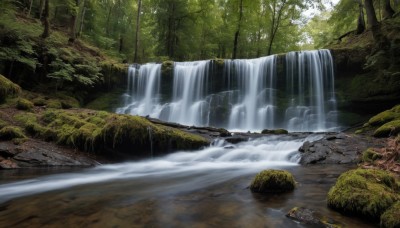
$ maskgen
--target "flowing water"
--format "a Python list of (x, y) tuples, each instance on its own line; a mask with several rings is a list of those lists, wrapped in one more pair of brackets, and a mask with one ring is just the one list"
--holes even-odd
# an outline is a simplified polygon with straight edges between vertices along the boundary
[(264, 129), (284, 128), (290, 131), (318, 131), (337, 130), (338, 126), (334, 82), (333, 60), (329, 50), (320, 50), (316, 51), (291, 52), (283, 56), (274, 55), (255, 59), (231, 60), (224, 60), (223, 66), (213, 61), (179, 62), (174, 63), (172, 74), (162, 73), (162, 64), (153, 63), (129, 68), (127, 92), (124, 97), (124, 106), (117, 109), (117, 113), (124, 113), (134, 115), (148, 116), (170, 122), (175, 122), (187, 125), (206, 126), (212, 126), (243, 131), (258, 131)]
[[(223, 141), (217, 141), (211, 146), (196, 152), (179, 152), (163, 157), (140, 161), (109, 165), (104, 165), (93, 168), (33, 178), (31, 172), (26, 179), (15, 181), (8, 173), (3, 173), (0, 189), (0, 227), (34, 227), (51, 226), (84, 227), (292, 227), (303, 227), (284, 216), (294, 206), (304, 206), (318, 211), (350, 227), (369, 227), (361, 221), (345, 217), (326, 208), (326, 193), (339, 174), (351, 167), (345, 166), (324, 166), (302, 167), (297, 165), (298, 155), (297, 149), (305, 141), (315, 140), (323, 136), (319, 135), (301, 136), (269, 136), (234, 145)], [(256, 172), (269, 168), (290, 170), (298, 183), (296, 188), (292, 193), (265, 196), (251, 193), (248, 187)]]

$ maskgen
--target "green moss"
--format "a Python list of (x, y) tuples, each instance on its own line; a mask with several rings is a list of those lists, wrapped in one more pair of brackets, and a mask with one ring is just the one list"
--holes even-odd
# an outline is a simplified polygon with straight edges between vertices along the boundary
[(0, 73), (0, 102), (2, 102), (4, 101), (6, 97), (13, 96), (14, 96), (20, 93), (21, 92), (21, 88), (16, 84), (15, 84), (11, 81), (2, 75)]
[(271, 193), (280, 192), (285, 192), (293, 190), (295, 186), (295, 182), (293, 177), (292, 174), (287, 171), (279, 170), (264, 170), (257, 174), (253, 181), (252, 182), (250, 187), (251, 191), (255, 192), (264, 193), (268, 193), (273, 192)]
[(40, 97), (33, 99), (33, 104), (36, 106), (45, 106), (46, 104), (46, 100), (44, 98)]
[(26, 137), (23, 132), (19, 127), (13, 126), (5, 126), (7, 127), (3, 127), (0, 131), (0, 139), (3, 140), (11, 140), (17, 138), (26, 138)]
[(380, 154), (374, 151), (374, 150), (370, 148), (366, 150), (365, 150), (362, 155), (362, 161), (365, 162), (374, 162), (374, 161), (379, 159), (382, 158), (382, 154)]
[(374, 132), (374, 136), (377, 137), (383, 137), (394, 136), (400, 133), (400, 120), (395, 120), (385, 124), (380, 127)]
[(380, 226), (383, 228), (396, 228), (400, 227), (400, 202), (397, 202), (384, 213), (382, 215), (380, 219)]
[(49, 99), (46, 103), (48, 108), (59, 109), (63, 108), (62, 107), (62, 105), (60, 101), (58, 100), (53, 99)]
[(284, 129), (277, 129), (271, 130), (265, 129), (260, 133), (265, 134), (278, 134), (276, 135), (283, 134), (288, 134), (288, 131)]
[(380, 113), (371, 118), (368, 122), (369, 125), (374, 126), (379, 126), (400, 117), (400, 113), (393, 112), (392, 110), (387, 110), (385, 111)]
[(8, 125), (8, 123), (7, 122), (0, 119), (0, 129)]
[(34, 106), (35, 105), (31, 102), (25, 99), (21, 98), (19, 99), (18, 100), (16, 106), (17, 109), (22, 110), (31, 110)]
[(39, 119), (33, 114), (22, 114), (17, 117), (24, 123), (26, 131), (33, 135), (55, 141), (60, 144), (69, 146), (87, 151), (96, 151), (101, 152), (113, 150), (138, 156), (146, 156), (152, 147), (155, 153), (160, 153), (178, 149), (195, 149), (210, 144), (205, 138), (175, 129), (160, 125), (153, 124), (145, 118), (135, 116), (112, 114), (104, 111), (74, 110), (69, 111), (65, 110), (47, 110)]
[(399, 193), (400, 185), (390, 173), (380, 170), (355, 169), (344, 173), (339, 177), (335, 185), (330, 190), (328, 194), (328, 205), (329, 207), (342, 212), (346, 214), (362, 216), (368, 219), (378, 220), (382, 213), (387, 209), (395, 202), (400, 199)]
[(223, 59), (218, 58), (214, 58), (213, 61), (215, 63), (219, 66), (224, 66), (224, 64), (225, 60)]

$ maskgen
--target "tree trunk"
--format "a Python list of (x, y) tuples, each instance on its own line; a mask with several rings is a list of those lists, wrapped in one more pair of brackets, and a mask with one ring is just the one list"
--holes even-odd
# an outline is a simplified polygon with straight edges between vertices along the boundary
[(33, 3), (33, 0), (30, 0), (30, 5), (27, 16), (30, 17), (31, 12)]
[(138, 59), (138, 55), (139, 39), (140, 22), (140, 19), (141, 7), (142, 1), (140, 0), (138, 0), (138, 10), (136, 23), (136, 27), (135, 42), (135, 48), (134, 59), (134, 63), (137, 63)]
[(384, 14), (384, 19), (386, 19), (391, 18), (394, 14), (395, 13), (392, 7), (391, 8), (390, 0), (385, 0), (385, 6), (383, 16)]
[(44, 7), (43, 17), (42, 22), (44, 26), (44, 30), (41, 36), (44, 40), (45, 39), (50, 36), (50, 31), (49, 14), (49, 0), (45, 0)]
[(40, 0), (39, 13), (39, 19), (41, 19), (43, 14), (44, 5), (44, 1), (46, 0)]
[(236, 59), (237, 55), (237, 50), (239, 35), (240, 35), (241, 23), (243, 15), (243, 0), (240, 0), (239, 13), (239, 18), (237, 30), (236, 30), (234, 38), (234, 44), (232, 56), (232, 59)]
[(367, 15), (368, 28), (369, 26), (370, 28), (378, 25), (378, 21), (376, 15), (373, 4), (373, 1), (371, 0), (365, 0), (365, 7)]
[(86, 12), (86, 8), (84, 5), (81, 18), (79, 30), (78, 35), (78, 37), (80, 37), (83, 31), (84, 24), (84, 20)]
[[(70, 23), (69, 25), (70, 29), (70, 36), (68, 42), (70, 43), (74, 43), (76, 39), (76, 33), (77, 15), (78, 14), (77, 10), (74, 9), (74, 10), (75, 11), (71, 12)], [(78, 7), (79, 7), (79, 0), (76, 0), (75, 2), (75, 6)]]
[(365, 30), (365, 24), (364, 15), (363, 6), (361, 0), (359, 2), (359, 16), (358, 20), (356, 33), (359, 34), (363, 33)]

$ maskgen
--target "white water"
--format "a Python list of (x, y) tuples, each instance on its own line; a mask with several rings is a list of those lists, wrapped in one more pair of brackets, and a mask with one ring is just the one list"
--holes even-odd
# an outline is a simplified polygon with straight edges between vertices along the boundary
[(170, 177), (184, 175), (191, 177), (199, 175), (191, 188), (199, 189), (231, 178), (251, 172), (257, 172), (264, 169), (271, 168), (293, 166), (297, 165), (298, 159), (298, 149), (306, 140), (310, 141), (318, 139), (320, 136), (312, 136), (294, 139), (293, 137), (285, 136), (273, 136), (261, 138), (233, 145), (222, 141), (217, 141), (212, 146), (196, 152), (179, 152), (164, 157), (148, 160), (110, 165), (103, 165), (78, 173), (53, 175), (24, 181), (0, 185), (0, 203), (14, 198), (55, 190), (69, 188), (74, 186), (91, 184), (116, 180), (124, 180), (147, 177), (166, 176)]
[[(128, 88), (124, 106), (115, 111), (126, 114), (148, 116), (170, 122), (175, 122), (187, 125), (223, 127), (231, 130), (234, 129), (242, 131), (259, 131), (263, 129), (284, 128), (290, 131), (321, 131), (334, 130), (338, 127), (334, 84), (333, 61), (329, 50), (319, 50), (318, 51), (290, 52), (285, 57), (269, 56), (256, 59), (238, 60), (225, 60), (223, 70), (218, 71), (215, 63), (211, 61), (204, 61), (175, 63), (172, 78), (167, 78), (161, 75), (161, 64), (146, 64), (130, 70), (128, 77)], [(160, 91), (160, 85), (168, 88)]]

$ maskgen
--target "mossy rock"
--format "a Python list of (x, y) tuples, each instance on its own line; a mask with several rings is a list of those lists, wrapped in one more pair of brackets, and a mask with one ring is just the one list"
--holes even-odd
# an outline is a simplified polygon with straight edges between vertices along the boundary
[(25, 99), (21, 98), (17, 100), (16, 108), (20, 110), (24, 110), (28, 111), (32, 109), (34, 106), (35, 105), (31, 102)]
[(42, 139), (55, 141), (59, 144), (68, 146), (90, 152), (95, 151), (101, 153), (110, 153), (114, 151), (140, 157), (148, 156), (152, 151), (155, 155), (176, 150), (190, 150), (197, 149), (203, 146), (209, 145), (209, 141), (203, 137), (172, 128), (161, 125), (154, 124), (145, 118), (136, 116), (122, 115), (114, 114), (102, 111), (84, 110), (58, 110), (50, 109), (41, 115), (30, 113), (22, 113), (15, 116), (15, 119), (25, 127), (25, 131), (31, 135)]
[(2, 128), (1, 127), (0, 134), (0, 139), (3, 140), (11, 140), (17, 138), (26, 138), (26, 137), (23, 132), (21, 128), (14, 126), (6, 126)]
[(21, 90), (20, 86), (19, 86), (0, 74), (0, 102), (3, 102), (7, 97), (14, 96), (20, 93), (21, 91)]
[(284, 129), (275, 129), (273, 130), (265, 129), (260, 133), (265, 134), (276, 134), (274, 135), (288, 134), (288, 131)]
[(373, 149), (369, 148), (363, 152), (362, 157), (362, 161), (365, 162), (373, 162), (377, 160), (382, 158), (383, 157), (382, 154), (375, 152)]
[(400, 188), (400, 184), (396, 180), (394, 176), (388, 172), (380, 170), (360, 169), (354, 169), (356, 170), (351, 170), (344, 173), (339, 177), (336, 183), (330, 190), (328, 193), (328, 207), (349, 215), (357, 215), (371, 220), (378, 221), (383, 212), (386, 210), (400, 198), (399, 192)]
[(399, 132), (400, 134), (400, 120), (394, 120), (383, 125), (376, 130), (373, 135), (376, 137), (381, 137), (396, 136)]
[(396, 203), (383, 213), (380, 219), (380, 226), (383, 228), (399, 228), (400, 226), (400, 202), (398, 202)]
[(46, 104), (46, 100), (44, 98), (40, 97), (33, 99), (33, 102), (34, 106), (45, 106)]
[(250, 186), (251, 192), (266, 193), (278, 193), (292, 191), (295, 186), (295, 181), (293, 175), (287, 171), (281, 170), (264, 170), (257, 174)]
[(381, 125), (391, 121), (395, 119), (400, 117), (400, 113), (397, 113), (392, 110), (387, 110), (385, 111), (380, 113), (371, 118), (368, 122), (369, 125), (374, 126), (381, 126)]

